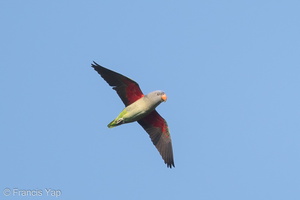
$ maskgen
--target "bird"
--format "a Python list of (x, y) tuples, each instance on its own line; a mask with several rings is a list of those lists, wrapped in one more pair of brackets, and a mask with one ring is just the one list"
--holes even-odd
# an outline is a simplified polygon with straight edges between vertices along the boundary
[(154, 91), (144, 95), (138, 84), (133, 80), (121, 74), (106, 68), (100, 65), (94, 61), (91, 65), (98, 74), (116, 91), (118, 95), (121, 99), (125, 106), (125, 107), (116, 118), (107, 125), (110, 129), (111, 128), (127, 123), (138, 122), (142, 127), (149, 135), (152, 142), (159, 152), (161, 156), (168, 168), (175, 167), (173, 155), (173, 151), (171, 137), (167, 122), (155, 109), (159, 104), (167, 100), (167, 96), (164, 91), (158, 90)]

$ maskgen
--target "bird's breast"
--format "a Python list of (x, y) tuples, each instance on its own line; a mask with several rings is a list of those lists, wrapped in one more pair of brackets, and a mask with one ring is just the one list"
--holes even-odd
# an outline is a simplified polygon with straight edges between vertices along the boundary
[(139, 120), (146, 116), (148, 114), (155, 109), (156, 106), (151, 104), (151, 102), (146, 98), (143, 97), (128, 106), (125, 108), (127, 112), (125, 118), (127, 119), (126, 121), (130, 122)]

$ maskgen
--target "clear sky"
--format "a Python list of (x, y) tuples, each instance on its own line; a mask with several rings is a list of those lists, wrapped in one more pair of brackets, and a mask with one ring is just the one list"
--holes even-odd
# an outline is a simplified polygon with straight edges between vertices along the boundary
[[(1, 46), (0, 51), (0, 155), (1, 159), (0, 174), (0, 199), (140, 199), (151, 200), (155, 199), (254, 200), (300, 200), (300, 6), (300, 1), (257, 1), (170, 1), (16, 1), (0, 1)], [(146, 133), (137, 123), (128, 124), (108, 130), (107, 125), (124, 107), (118, 96), (90, 66), (93, 60), (106, 67), (123, 74), (138, 82), (144, 93), (162, 89), (168, 96), (168, 101), (156, 108), (167, 121), (171, 132), (176, 168), (168, 169)], [(22, 196), (22, 191), (37, 192), (34, 198), (28, 194)]]

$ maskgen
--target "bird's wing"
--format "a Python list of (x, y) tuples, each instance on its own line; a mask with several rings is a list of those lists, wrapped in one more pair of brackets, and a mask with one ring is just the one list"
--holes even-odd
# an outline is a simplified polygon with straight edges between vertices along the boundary
[(161, 155), (164, 161), (167, 165), (170, 168), (175, 167), (174, 163), (172, 146), (171, 139), (167, 123), (159, 114), (156, 110), (154, 110), (148, 115), (142, 119), (137, 122), (146, 130), (146, 131), (149, 135), (153, 143), (156, 147)]
[(122, 75), (118, 73), (108, 69), (101, 66), (95, 62), (91, 64), (93, 65), (92, 66), (110, 86), (112, 86), (114, 90), (116, 90), (117, 93), (125, 105), (126, 106), (127, 106), (144, 96), (138, 84), (134, 81), (125, 76)]

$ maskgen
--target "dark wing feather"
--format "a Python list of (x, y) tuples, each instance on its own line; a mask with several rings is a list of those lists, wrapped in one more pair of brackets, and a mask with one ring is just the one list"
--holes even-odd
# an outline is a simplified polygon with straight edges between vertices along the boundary
[(154, 110), (148, 115), (142, 119), (137, 122), (146, 130), (146, 131), (149, 135), (153, 143), (156, 147), (161, 155), (164, 161), (167, 165), (170, 168), (175, 167), (174, 163), (172, 146), (170, 133), (169, 132), (168, 126), (165, 120), (159, 114), (156, 110)]
[(125, 76), (122, 75), (118, 73), (108, 69), (101, 66), (95, 62), (91, 64), (93, 65), (92, 66), (110, 86), (112, 86), (114, 90), (116, 90), (117, 93), (125, 105), (126, 106), (130, 105), (131, 104), (140, 98), (144, 96), (138, 84), (134, 81)]

